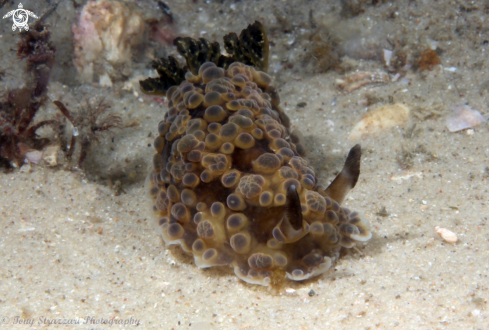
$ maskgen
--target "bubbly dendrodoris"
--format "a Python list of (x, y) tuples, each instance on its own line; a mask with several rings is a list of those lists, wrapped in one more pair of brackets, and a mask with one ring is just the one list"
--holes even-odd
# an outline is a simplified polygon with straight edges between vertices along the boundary
[[(234, 34), (225, 37), (233, 39), (238, 46), (225, 49), (233, 55), (223, 59), (221, 54), (204, 56), (199, 52), (185, 53), (188, 67), (181, 69), (171, 59), (154, 64), (165, 67), (159, 71), (162, 81), (152, 78), (141, 82), (141, 88), (146, 93), (167, 95), (169, 109), (158, 125), (158, 135), (154, 142), (156, 152), (147, 182), (148, 190), (153, 202), (154, 220), (158, 231), (167, 245), (176, 244), (193, 256), (198, 267), (231, 266), (239, 278), (249, 283), (278, 286), (287, 278), (298, 281), (310, 278), (326, 272), (340, 255), (341, 248), (352, 248), (356, 242), (364, 242), (371, 238), (368, 221), (340, 205), (348, 191), (356, 185), (360, 171), (361, 149), (359, 145), (354, 146), (348, 155), (343, 170), (327, 188), (318, 184), (314, 171), (303, 157), (305, 153), (300, 133), (290, 131), (288, 118), (281, 108), (277, 91), (270, 84), (272, 79), (266, 72), (268, 65), (268, 44), (262, 23), (256, 22), (242, 32), (239, 38)], [(200, 46), (207, 41), (187, 38), (186, 43), (196, 42)], [(167, 88), (169, 79), (178, 84)], [(199, 57), (202, 64), (196, 67)], [(183, 42), (179, 37), (174, 43)], [(183, 72), (185, 79), (178, 79)]]

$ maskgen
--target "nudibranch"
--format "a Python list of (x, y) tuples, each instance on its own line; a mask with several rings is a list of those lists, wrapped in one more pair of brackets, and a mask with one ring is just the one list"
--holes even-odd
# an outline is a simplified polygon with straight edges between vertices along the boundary
[(147, 182), (147, 190), (152, 200), (155, 226), (167, 245), (176, 244), (193, 256), (197, 266), (201, 268), (230, 265), (240, 279), (253, 284), (278, 286), (287, 278), (298, 282), (326, 272), (338, 257), (342, 248), (352, 248), (358, 242), (368, 241), (371, 237), (368, 221), (341, 205), (346, 195), (356, 185), (360, 172), (361, 147), (357, 144), (350, 150), (343, 169), (327, 188), (319, 184), (314, 171), (306, 162), (303, 138), (299, 131), (290, 131), (290, 122), (280, 105), (278, 92), (271, 84), (271, 77), (267, 74), (269, 46), (264, 26), (258, 20), (240, 33), (239, 38), (234, 32), (224, 36), (224, 44), (228, 54), (222, 56), (218, 42), (212, 43), (205, 39), (177, 38), (174, 42), (178, 52), (186, 59), (186, 66), (181, 67), (174, 57), (153, 62), (160, 77), (140, 81), (141, 90), (148, 94), (165, 95), (168, 100), (168, 110), (158, 125), (158, 135), (154, 141), (156, 152)]

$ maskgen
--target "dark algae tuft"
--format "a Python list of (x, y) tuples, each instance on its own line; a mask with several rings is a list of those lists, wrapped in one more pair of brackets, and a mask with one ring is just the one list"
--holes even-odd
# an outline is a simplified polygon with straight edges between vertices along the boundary
[(13, 165), (18, 166), (24, 161), (26, 152), (31, 149), (40, 149), (50, 142), (46, 139), (37, 138), (36, 131), (43, 126), (51, 126), (55, 127), (59, 124), (57, 120), (46, 120), (33, 124), (34, 117), (46, 99), (47, 86), (49, 81), (50, 73), (55, 61), (55, 48), (50, 39), (50, 31), (38, 20), (30, 30), (21, 34), (21, 39), (17, 47), (18, 58), (27, 62), (27, 68), (25, 74), (28, 78), (24, 87), (8, 91), (0, 98), (0, 163), (8, 167)]

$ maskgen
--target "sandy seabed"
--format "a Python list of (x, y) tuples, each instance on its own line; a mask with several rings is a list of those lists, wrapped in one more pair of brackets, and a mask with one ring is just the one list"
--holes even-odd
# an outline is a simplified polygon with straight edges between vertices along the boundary
[[(367, 111), (392, 102), (404, 104), (412, 110), (406, 125), (362, 138), (363, 155), (360, 180), (343, 205), (362, 212), (372, 225), (373, 237), (366, 245), (342, 257), (326, 275), (302, 282), (290, 282), (278, 293), (239, 281), (230, 268), (201, 270), (177, 248), (166, 248), (152, 226), (150, 206), (142, 185), (153, 153), (151, 136), (167, 108), (152, 98), (121, 89), (122, 81), (109, 88), (98, 88), (91, 84), (78, 85), (70, 58), (71, 26), (84, 1), (62, 1), (48, 19), (58, 51), (58, 68), (54, 70), (48, 95), (50, 100), (62, 99), (74, 106), (88, 95), (105, 98), (125, 121), (138, 121), (138, 125), (125, 129), (93, 146), (83, 171), (70, 171), (61, 166), (28, 165), (0, 175), (0, 316), (1, 328), (46, 328), (49, 322), (67, 322), (50, 326), (61, 329), (157, 328), (167, 329), (489, 329), (489, 207), (489, 130), (487, 122), (469, 131), (450, 133), (445, 126), (453, 104), (467, 104), (487, 117), (489, 110), (489, 3), (482, 1), (442, 1), (395, 1), (361, 7), (366, 10), (353, 18), (339, 19), (340, 1), (277, 1), (205, 2), (199, 1), (166, 2), (172, 10), (180, 34), (219, 40), (230, 31), (239, 31), (257, 18), (270, 28), (272, 42), (270, 71), (280, 92), (282, 103), (293, 124), (305, 134), (308, 158), (323, 185), (333, 179), (355, 141), (347, 139), (352, 128)], [(441, 64), (424, 72), (408, 69), (398, 81), (377, 85), (368, 85), (348, 93), (340, 91), (334, 83), (343, 73), (333, 70), (321, 74), (303, 69), (301, 35), (308, 27), (310, 9), (316, 22), (332, 22), (335, 18), (353, 30), (382, 26), (382, 34), (405, 37), (407, 44), (427, 48), (435, 44), (440, 51)], [(0, 68), (9, 68), (0, 88), (22, 84), (22, 66), (12, 50), (19, 33), (11, 31), (11, 22), (1, 21)], [(380, 59), (349, 59), (355, 70), (386, 71)], [(447, 244), (435, 231), (435, 225), (449, 229), (459, 237), (455, 244)], [(24, 7), (40, 14), (48, 5), (46, 1), (24, 1)], [(108, 183), (111, 177), (121, 178), (125, 193), (117, 196)], [(48, 117), (58, 111), (49, 101), (39, 115)], [(383, 39), (372, 35), (365, 37), (374, 47), (382, 47)], [(354, 46), (344, 50), (352, 57), (367, 50)], [(7, 2), (0, 14), (17, 8), (17, 2)], [(140, 3), (143, 10), (155, 5), (148, 0)], [(283, 16), (293, 29), (287, 31)]]

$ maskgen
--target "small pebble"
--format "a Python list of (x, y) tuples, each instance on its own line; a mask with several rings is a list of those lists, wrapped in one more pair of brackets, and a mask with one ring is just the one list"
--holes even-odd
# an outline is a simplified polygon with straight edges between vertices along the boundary
[(436, 226), (435, 229), (436, 232), (447, 242), (452, 244), (457, 242), (457, 235), (451, 231), (447, 229)]
[(315, 293), (313, 289), (311, 289), (308, 293), (309, 296), (311, 297), (315, 295)]

